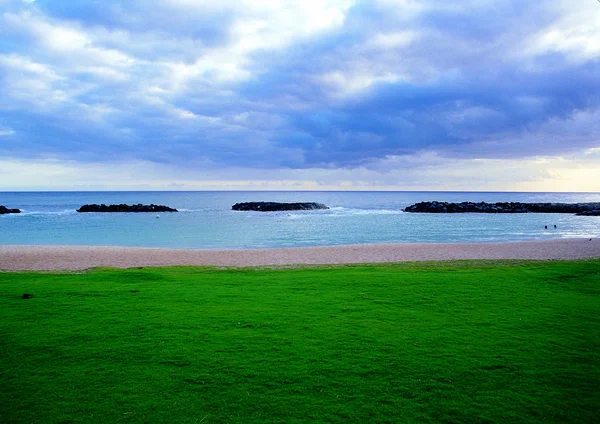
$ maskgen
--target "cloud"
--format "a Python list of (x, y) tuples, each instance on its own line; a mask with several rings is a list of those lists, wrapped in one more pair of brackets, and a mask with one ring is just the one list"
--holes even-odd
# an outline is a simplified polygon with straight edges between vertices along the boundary
[(185, 169), (311, 170), (364, 170), (375, 172), (392, 158), (431, 154), (446, 161), (489, 160), (565, 156), (600, 146), (600, 49), (600, 3), (584, 1), (576, 7), (566, 0), (542, 2), (509, 0), (448, 2), (399, 0), (258, 1), (130, 0), (59, 2), (30, 2), (3, 0), (0, 15), (0, 125), (0, 155), (18, 160), (53, 160), (92, 163), (119, 161), (152, 163)]
[(576, 8), (570, 1), (554, 1), (547, 6), (558, 16), (551, 26), (543, 27), (536, 31), (524, 45), (524, 52), (527, 54), (562, 53), (571, 60), (579, 62), (600, 57), (600, 41), (599, 36), (600, 8), (591, 1)]
[(0, 190), (165, 190), (397, 190), (432, 190), (513, 191), (569, 191), (600, 192), (600, 182), (597, 177), (597, 171), (600, 167), (600, 148), (586, 150), (579, 154), (560, 157), (540, 157), (528, 159), (459, 159), (451, 161), (434, 153), (423, 152), (412, 155), (390, 157), (371, 167), (358, 167), (351, 169), (329, 169), (319, 168), (297, 169), (260, 169), (248, 167), (184, 168), (174, 165), (139, 160), (131, 161), (116, 160), (98, 163), (83, 163), (53, 159), (22, 159), (0, 158), (0, 167), (3, 171), (3, 178), (0, 182)]

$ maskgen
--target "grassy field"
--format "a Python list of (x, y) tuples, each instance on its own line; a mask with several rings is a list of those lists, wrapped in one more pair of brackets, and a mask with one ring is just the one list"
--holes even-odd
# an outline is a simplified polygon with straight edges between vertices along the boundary
[[(99, 269), (84, 273), (0, 273), (0, 423), (126, 423), (373, 422), (384, 423), (437, 422), (494, 423), (525, 422), (598, 422), (600, 407), (600, 260), (573, 262), (459, 262), (286, 269), (220, 269), (185, 267), (119, 270)], [(24, 292), (35, 296), (23, 300)]]

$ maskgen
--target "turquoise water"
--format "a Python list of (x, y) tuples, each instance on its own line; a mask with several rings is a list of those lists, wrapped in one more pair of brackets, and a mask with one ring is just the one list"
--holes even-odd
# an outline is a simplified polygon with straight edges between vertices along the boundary
[[(462, 201), (491, 202), (510, 201), (533, 202), (600, 202), (600, 193), (493, 193), (471, 192), (36, 192), (0, 192), (0, 205), (21, 209), (24, 213), (16, 215), (0, 215), (0, 244), (83, 245), (108, 245), (202, 249), (286, 247), (378, 243), (503, 241), (600, 236), (600, 217), (581, 217), (568, 214), (434, 214), (404, 213), (402, 209), (412, 203), (431, 200), (458, 202)], [(315, 201), (329, 205), (331, 210), (269, 213), (231, 211), (233, 203), (245, 201), (277, 201), (282, 202)], [(143, 214), (112, 213), (108, 214), (91, 213), (79, 214), (74, 211), (85, 203), (162, 204), (180, 209), (179, 213)]]

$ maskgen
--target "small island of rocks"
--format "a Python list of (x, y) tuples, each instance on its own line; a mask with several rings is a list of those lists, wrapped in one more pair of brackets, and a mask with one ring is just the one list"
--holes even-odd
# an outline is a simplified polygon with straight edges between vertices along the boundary
[(480, 202), (464, 202), (458, 203), (431, 201), (417, 203), (409, 206), (404, 209), (405, 212), (440, 213), (571, 213), (583, 216), (600, 216), (600, 202), (592, 203), (576, 203), (572, 204), (564, 203), (537, 203), (503, 202), (492, 203)]
[(20, 213), (22, 212), (18, 209), (10, 209), (2, 205), (0, 205), (0, 214), (13, 214)]
[(152, 204), (148, 205), (139, 204), (135, 205), (117, 204), (108, 205), (102, 204), (101, 205), (95, 204), (85, 204), (76, 211), (81, 213), (86, 212), (101, 212), (105, 213), (110, 212), (131, 212), (140, 213), (163, 212), (177, 212), (177, 209), (172, 208), (162, 205), (156, 205)]
[(266, 202), (246, 202), (244, 203), (237, 203), (232, 206), (232, 210), (241, 211), (258, 211), (263, 212), (282, 211), (303, 210), (330, 209), (325, 204), (311, 202), (303, 203), (288, 203)]

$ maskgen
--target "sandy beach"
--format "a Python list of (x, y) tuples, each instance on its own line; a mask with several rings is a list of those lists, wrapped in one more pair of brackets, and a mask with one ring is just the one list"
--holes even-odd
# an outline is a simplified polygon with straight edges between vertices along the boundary
[(310, 264), (372, 263), (437, 260), (492, 259), (525, 259), (542, 260), (596, 258), (600, 257), (600, 239), (558, 239), (554, 240), (508, 242), (504, 243), (433, 243), (358, 245), (246, 250), (191, 250), (119, 247), (75, 246), (36, 246), (6, 245), (0, 246), (0, 270), (78, 270), (101, 266), (123, 268), (147, 266), (196, 265), (231, 266), (240, 267), (275, 265)]

